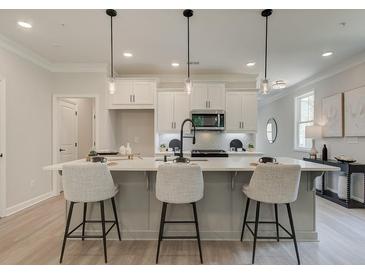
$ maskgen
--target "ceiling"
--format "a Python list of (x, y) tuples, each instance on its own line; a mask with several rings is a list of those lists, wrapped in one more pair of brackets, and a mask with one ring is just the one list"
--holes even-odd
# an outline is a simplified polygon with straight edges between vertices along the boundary
[[(269, 43), (268, 76), (270, 80), (282, 79), (292, 85), (365, 50), (365, 33), (363, 29), (365, 22), (365, 10), (275, 10), (269, 21)], [(110, 20), (103, 10), (0, 10), (0, 34), (19, 43), (52, 62), (59, 63), (98, 63), (109, 62), (109, 28)], [(264, 32), (265, 22), (258, 10), (195, 10), (191, 21), (191, 60), (201, 63), (192, 67), (192, 73), (228, 73), (259, 74), (263, 72)], [(186, 20), (182, 14), (182, 10), (118, 10), (118, 15), (115, 20), (115, 67), (119, 74), (128, 73), (161, 73), (168, 74), (185, 73), (187, 43)], [(23, 29), (16, 24), (20, 20), (29, 22), (34, 26), (30, 29)], [(124, 51), (131, 51), (134, 56), (128, 59), (122, 56)], [(334, 51), (332, 56), (325, 58), (320, 55), (327, 51)], [(172, 61), (180, 63), (180, 67), (174, 69), (171, 65)], [(249, 68), (244, 64), (254, 61), (256, 66)], [(344, 27), (340, 22), (346, 22)]]

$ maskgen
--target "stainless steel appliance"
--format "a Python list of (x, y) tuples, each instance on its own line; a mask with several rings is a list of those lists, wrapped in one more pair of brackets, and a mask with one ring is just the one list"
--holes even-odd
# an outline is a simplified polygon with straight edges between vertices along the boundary
[(191, 114), (192, 120), (196, 127), (196, 130), (204, 131), (206, 130), (221, 131), (225, 130), (225, 114), (224, 110), (195, 110), (191, 112)]
[(192, 150), (191, 153), (191, 157), (228, 157), (228, 153), (226, 151), (222, 150), (211, 150), (199, 149), (197, 150)]

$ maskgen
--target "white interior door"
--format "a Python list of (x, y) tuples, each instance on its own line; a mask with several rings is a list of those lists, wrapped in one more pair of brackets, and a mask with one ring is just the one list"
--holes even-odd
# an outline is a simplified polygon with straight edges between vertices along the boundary
[(59, 151), (59, 162), (65, 162), (75, 160), (78, 158), (78, 152), (77, 148), (78, 136), (77, 111), (77, 105), (74, 103), (59, 100), (59, 109), (58, 113), (59, 117), (58, 129)]
[(5, 121), (5, 81), (1, 79), (0, 80), (0, 217), (1, 217), (5, 216), (6, 202), (6, 173), (5, 175), (6, 170), (5, 161), (6, 157), (5, 146), (5, 136), (6, 136), (5, 132), (6, 128)]

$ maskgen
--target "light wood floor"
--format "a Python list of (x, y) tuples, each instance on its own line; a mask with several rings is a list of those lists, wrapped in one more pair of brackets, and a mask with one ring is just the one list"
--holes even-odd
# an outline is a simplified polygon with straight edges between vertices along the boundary
[[(0, 264), (58, 264), (62, 237), (64, 229), (64, 201), (62, 197), (56, 197), (9, 217), (0, 219)], [(346, 209), (317, 197), (317, 219), (320, 242), (305, 242), (299, 243), (299, 250), (303, 264), (365, 264), (365, 209)], [(227, 241), (203, 241), (202, 245), (205, 264), (250, 264), (252, 247), (251, 242)], [(156, 241), (108, 241), (108, 254), (109, 264), (154, 264), (156, 247)], [(91, 241), (68, 241), (65, 253), (64, 264), (104, 264), (102, 246), (100, 241), (89, 240)], [(199, 264), (198, 250), (194, 241), (165, 241), (162, 246), (160, 264)], [(256, 264), (296, 264), (294, 249), (292, 242), (259, 242), (257, 246)]]

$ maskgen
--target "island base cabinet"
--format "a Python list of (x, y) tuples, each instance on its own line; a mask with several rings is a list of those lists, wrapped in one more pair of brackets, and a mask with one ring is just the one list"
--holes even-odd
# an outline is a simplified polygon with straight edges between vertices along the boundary
[[(198, 219), (202, 240), (239, 240), (241, 232), (244, 212), (247, 198), (242, 191), (242, 186), (250, 181), (253, 172), (203, 172), (204, 180), (204, 197), (197, 204)], [(122, 233), (122, 239), (146, 239), (157, 240), (161, 215), (162, 203), (156, 197), (156, 172), (140, 172), (125, 171), (121, 172), (112, 172), (113, 179), (119, 187), (119, 192), (116, 197), (117, 210)], [(302, 172), (298, 198), (292, 205), (292, 211), (298, 241), (314, 241), (318, 240), (315, 224), (315, 195), (313, 188), (314, 173), (308, 172)], [(168, 204), (166, 220), (193, 220), (192, 204)], [(195, 229), (194, 224), (165, 224), (165, 235), (174, 236), (188, 236), (195, 235)], [(260, 221), (271, 221), (275, 220), (273, 205), (263, 203), (260, 213)], [(99, 220), (100, 216), (100, 208), (98, 203), (91, 203), (88, 207), (87, 219)], [(263, 236), (273, 236), (277, 232), (274, 224), (259, 224), (259, 234)], [(279, 205), (279, 222), (288, 229), (289, 225), (288, 217), (285, 205)], [(82, 204), (75, 204), (72, 226), (77, 225), (82, 221)], [(99, 224), (87, 224), (87, 233), (99, 233), (101, 228)], [(106, 215), (108, 220), (114, 219), (110, 200), (105, 203), (106, 209)], [(256, 201), (251, 201), (248, 216), (249, 221), (254, 220)], [(108, 239), (118, 239), (115, 228), (108, 234)], [(246, 228), (244, 238), (246, 240), (252, 240), (252, 236)], [(284, 236), (282, 229), (280, 234)]]

